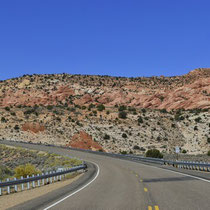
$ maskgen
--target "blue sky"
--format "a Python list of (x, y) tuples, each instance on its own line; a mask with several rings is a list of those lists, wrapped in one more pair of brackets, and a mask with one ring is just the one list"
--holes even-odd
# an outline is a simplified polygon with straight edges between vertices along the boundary
[(0, 80), (20, 76), (24, 74), (57, 73), (110, 75), (121, 76), (144, 76), (163, 75), (168, 76), (184, 74), (195, 68), (204, 67), (210, 67), (210, 2), (207, 0), (148, 0), (75, 0), (0, 0)]

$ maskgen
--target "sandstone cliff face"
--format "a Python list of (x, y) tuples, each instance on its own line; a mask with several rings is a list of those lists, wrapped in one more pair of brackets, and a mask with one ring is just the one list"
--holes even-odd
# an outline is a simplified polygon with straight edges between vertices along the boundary
[(197, 69), (184, 76), (170, 77), (133, 78), (125, 78), (111, 77), (95, 76), (65, 75), (39, 75), (27, 76), (20, 78), (0, 82), (0, 107), (24, 105), (24, 106), (45, 105), (63, 105), (70, 106), (74, 104), (82, 106), (92, 104), (103, 104), (106, 106), (110, 106), (121, 105), (132, 106), (140, 108), (161, 109), (173, 110), (174, 109), (193, 109), (197, 108), (202, 109), (210, 109), (210, 69)]

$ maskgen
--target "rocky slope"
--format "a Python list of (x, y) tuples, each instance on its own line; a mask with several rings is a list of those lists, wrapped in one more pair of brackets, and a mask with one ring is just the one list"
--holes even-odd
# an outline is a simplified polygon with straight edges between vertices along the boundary
[(125, 151), (136, 153), (141, 153), (150, 148), (157, 148), (164, 152), (173, 152), (175, 146), (179, 146), (188, 153), (193, 154), (200, 154), (205, 153), (209, 150), (210, 118), (209, 107), (210, 109), (210, 69), (197, 69), (186, 75), (173, 77), (129, 78), (113, 77), (105, 76), (69, 75), (65, 74), (55, 75), (26, 75), (22, 77), (8, 80), (0, 82), (0, 138), (66, 145), (115, 152)]

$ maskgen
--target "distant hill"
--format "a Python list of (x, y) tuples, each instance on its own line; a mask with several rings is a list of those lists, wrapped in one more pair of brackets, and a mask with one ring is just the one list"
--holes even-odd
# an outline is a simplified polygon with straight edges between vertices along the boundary
[[(176, 144), (184, 148), (187, 152), (192, 154), (205, 153), (209, 148), (209, 126), (210, 119), (209, 115), (210, 101), (210, 68), (202, 68), (194, 70), (183, 76), (166, 77), (162, 76), (158, 77), (141, 77), (133, 78), (102, 76), (76, 75), (61, 74), (41, 75), (24, 75), (23, 77), (0, 81), (0, 138), (66, 145), (83, 146), (86, 148), (91, 148), (114, 152), (126, 151), (136, 153), (143, 153), (150, 148), (157, 148), (164, 152), (172, 152)], [(73, 143), (77, 135), (82, 132), (83, 136), (78, 143)], [(82, 142), (87, 136), (89, 140)]]

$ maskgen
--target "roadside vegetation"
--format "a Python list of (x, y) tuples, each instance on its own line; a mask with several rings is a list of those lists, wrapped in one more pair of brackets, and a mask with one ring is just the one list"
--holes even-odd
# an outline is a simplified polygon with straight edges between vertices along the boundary
[(7, 178), (13, 177), (20, 178), (21, 176), (25, 177), (30, 176), (34, 174), (34, 175), (42, 173), (49, 171), (55, 170), (59, 168), (72, 167), (78, 165), (79, 165), (83, 162), (80, 160), (64, 156), (61, 156), (56, 154), (44, 152), (42, 151), (30, 150), (19, 147), (14, 147), (2, 145), (0, 143), (0, 157), (1, 155), (0, 164), (0, 180), (3, 180)]
[(150, 149), (152, 150), (148, 150), (146, 153), (146, 157), (159, 158), (163, 158), (163, 155), (159, 150), (155, 149)]

